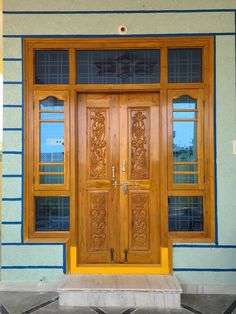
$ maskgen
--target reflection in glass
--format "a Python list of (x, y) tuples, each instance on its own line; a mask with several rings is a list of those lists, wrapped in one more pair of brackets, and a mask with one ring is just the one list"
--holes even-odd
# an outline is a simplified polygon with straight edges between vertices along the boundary
[(198, 176), (195, 174), (174, 174), (174, 183), (177, 184), (197, 184), (198, 182)]
[(192, 121), (186, 122), (180, 122), (174, 121), (173, 124), (173, 156), (174, 162), (193, 162), (197, 161), (197, 126), (196, 122)]
[(70, 197), (65, 197), (47, 196), (45, 197), (36, 197), (35, 201), (36, 213), (36, 228), (35, 226), (36, 231), (68, 231), (70, 224), (69, 219), (70, 221)]
[(77, 59), (77, 83), (84, 84), (123, 84), (160, 83), (160, 50), (101, 50), (99, 51), (77, 51), (76, 55)]
[(48, 175), (40, 175), (40, 184), (64, 184), (64, 175), (57, 175), (52, 174)]
[(173, 118), (176, 119), (196, 119), (197, 117), (197, 112), (192, 111), (190, 112), (173, 112)]
[(43, 112), (45, 113), (40, 113), (40, 120), (64, 120), (64, 113), (47, 113)]
[(50, 96), (45, 99), (40, 101), (40, 110), (64, 110), (64, 101), (62, 100), (60, 100), (53, 96)]
[(60, 122), (41, 122), (40, 125), (40, 162), (63, 162), (64, 160), (64, 123)]
[(169, 227), (169, 231), (203, 231), (203, 196), (173, 196), (168, 198), (169, 210), (168, 209)]
[(197, 109), (197, 101), (189, 96), (188, 95), (184, 95), (180, 97), (179, 98), (174, 100), (173, 103), (173, 107), (174, 111), (176, 109), (180, 110), (182, 109), (186, 109), (190, 110)]
[(64, 165), (40, 165), (40, 172), (64, 172)]
[(177, 172), (177, 171), (186, 172), (190, 172), (197, 171), (198, 169), (198, 165), (194, 164), (177, 164), (176, 166), (175, 164), (173, 170)]

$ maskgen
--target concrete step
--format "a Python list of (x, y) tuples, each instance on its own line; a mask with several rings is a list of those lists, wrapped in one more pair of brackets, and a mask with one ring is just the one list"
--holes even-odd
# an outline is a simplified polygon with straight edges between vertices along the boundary
[(180, 298), (182, 291), (181, 287), (176, 277), (171, 275), (65, 275), (58, 287), (59, 299), (59, 304), (62, 306), (83, 306), (106, 307), (144, 307), (167, 308), (177, 309), (181, 307)]

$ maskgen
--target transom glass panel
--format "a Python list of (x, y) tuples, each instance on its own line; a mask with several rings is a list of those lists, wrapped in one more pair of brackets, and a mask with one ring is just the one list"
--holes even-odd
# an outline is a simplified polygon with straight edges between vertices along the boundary
[(68, 51), (64, 50), (36, 50), (35, 53), (35, 84), (69, 84), (69, 55)]
[(160, 50), (114, 50), (86, 51), (81, 50), (76, 52), (76, 62), (77, 66), (76, 71), (77, 79), (77, 83), (82, 84), (129, 84), (160, 83)]
[(202, 48), (187, 48), (189, 49), (183, 48), (185, 49), (168, 49), (168, 79), (169, 83), (196, 83), (202, 81)]

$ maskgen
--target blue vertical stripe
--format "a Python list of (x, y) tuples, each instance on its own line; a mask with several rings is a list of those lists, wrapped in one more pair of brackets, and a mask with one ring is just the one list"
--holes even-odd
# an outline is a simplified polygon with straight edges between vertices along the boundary
[(22, 199), (21, 208), (21, 218), (22, 222), (21, 231), (21, 242), (24, 243), (24, 206), (25, 202), (24, 197), (24, 175), (25, 177), (24, 168), (24, 110), (25, 106), (24, 101), (24, 45), (23, 38), (21, 38), (21, 44), (22, 62), (22, 83), (23, 81), (22, 88), (22, 129), (22, 162), (22, 172), (21, 189), (21, 195)]

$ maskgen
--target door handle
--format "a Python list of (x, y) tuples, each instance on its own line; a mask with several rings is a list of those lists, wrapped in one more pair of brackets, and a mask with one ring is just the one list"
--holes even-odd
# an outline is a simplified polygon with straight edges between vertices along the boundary
[(114, 248), (110, 248), (110, 252), (111, 262), (114, 263), (115, 262), (114, 259)]
[(112, 169), (112, 181), (115, 181), (115, 167), (113, 164)]
[(125, 249), (124, 252), (125, 258), (124, 259), (124, 263), (128, 263), (128, 249)]

